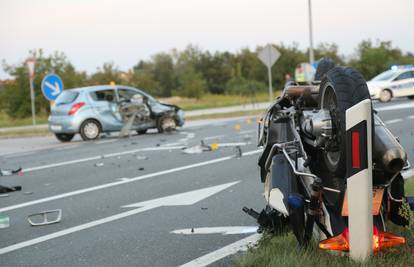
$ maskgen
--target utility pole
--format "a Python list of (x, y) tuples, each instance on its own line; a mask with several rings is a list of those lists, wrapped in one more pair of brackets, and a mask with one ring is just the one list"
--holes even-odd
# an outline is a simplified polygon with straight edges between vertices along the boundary
[(310, 40), (309, 53), (309, 62), (311, 65), (314, 63), (314, 59), (313, 42), (313, 38), (312, 21), (312, 13), (311, 4), (311, 0), (308, 0), (308, 4), (309, 18), (309, 36)]

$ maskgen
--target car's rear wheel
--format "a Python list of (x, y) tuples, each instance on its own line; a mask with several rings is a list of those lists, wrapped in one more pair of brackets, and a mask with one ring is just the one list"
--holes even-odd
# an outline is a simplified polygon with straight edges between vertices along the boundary
[(59, 133), (55, 133), (56, 138), (60, 141), (63, 142), (70, 142), (73, 138), (75, 134)]
[(85, 120), (87, 121), (83, 122), (80, 128), (80, 134), (83, 140), (86, 141), (90, 140), (94, 140), (98, 138), (101, 132), (101, 125), (95, 120)]
[(385, 89), (380, 92), (379, 100), (382, 102), (389, 102), (391, 100), (392, 96), (392, 94), (390, 90), (386, 89)]
[[(320, 88), (320, 107), (323, 109), (329, 110), (332, 120), (333, 130), (333, 135), (329, 145), (322, 153), (323, 153), (324, 162), (328, 170), (337, 177), (344, 177), (346, 170), (346, 147), (347, 149), (346, 138), (345, 113), (347, 109), (365, 99), (370, 99), (370, 96), (367, 85), (361, 74), (350, 68), (339, 67), (335, 67), (324, 76)], [(374, 130), (372, 127), (372, 133)]]
[(176, 130), (177, 124), (174, 118), (170, 116), (166, 115), (167, 116), (163, 116), (158, 119), (157, 128), (159, 133), (170, 132)]

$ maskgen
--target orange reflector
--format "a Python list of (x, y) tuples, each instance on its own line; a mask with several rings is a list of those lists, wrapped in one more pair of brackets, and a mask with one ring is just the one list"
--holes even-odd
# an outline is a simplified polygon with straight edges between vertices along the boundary
[(234, 127), (234, 128), (236, 131), (240, 131), (241, 127), (240, 124), (236, 124)]
[[(372, 215), (378, 215), (380, 211), (382, 201), (384, 193), (384, 189), (382, 188), (373, 188), (373, 196), (372, 211)], [(345, 193), (342, 210), (341, 215), (342, 216), (347, 216), (349, 215), (348, 206), (348, 201), (347, 190)]]
[(210, 145), (211, 150), (214, 151), (218, 149), (219, 148), (219, 144), (218, 143), (214, 143)]
[[(375, 225), (373, 228), (373, 247), (374, 253), (384, 248), (392, 247), (405, 244), (405, 238), (387, 232), (383, 232), (379, 230)], [(319, 248), (329, 250), (345, 251), (349, 251), (349, 229), (345, 228), (342, 234), (320, 241)]]

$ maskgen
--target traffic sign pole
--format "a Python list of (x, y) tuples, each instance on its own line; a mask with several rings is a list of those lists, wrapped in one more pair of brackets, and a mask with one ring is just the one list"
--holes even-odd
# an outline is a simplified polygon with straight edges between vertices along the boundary
[(273, 100), (273, 96), (272, 81), (271, 67), (268, 67), (268, 76), (269, 92), (269, 101), (272, 102)]
[(258, 54), (258, 58), (262, 61), (263, 64), (267, 66), (268, 70), (268, 76), (269, 92), (269, 96), (270, 102), (273, 101), (272, 77), (271, 70), (271, 69), (274, 64), (278, 59), (280, 56), (280, 52), (275, 48), (271, 45), (269, 44), (263, 48)]

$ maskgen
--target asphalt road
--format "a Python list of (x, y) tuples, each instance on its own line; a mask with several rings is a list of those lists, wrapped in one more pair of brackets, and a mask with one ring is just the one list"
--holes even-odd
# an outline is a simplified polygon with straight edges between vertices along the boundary
[[(240, 244), (245, 245), (256, 237), (252, 234), (256, 222), (240, 210), (244, 205), (259, 210), (263, 207), (262, 186), (258, 178), (256, 136), (256, 121), (239, 118), (231, 120), (213, 121), (183, 128), (172, 134), (149, 134), (122, 139), (109, 137), (92, 142), (75, 141), (69, 144), (60, 144), (51, 137), (37, 140), (46, 147), (41, 149), (34, 138), (8, 140), (17, 143), (34, 143), (30, 147), (13, 151), (12, 146), (0, 156), (0, 168), (24, 167), (23, 176), (0, 176), (0, 184), (8, 186), (21, 185), (23, 189), (0, 198), (0, 213), (10, 216), (10, 227), (0, 230), (0, 266), (177, 266), (189, 263), (199, 265), (228, 265), (233, 257), (220, 257), (233, 254)], [(396, 100), (388, 104), (375, 103), (375, 107), (392, 132), (400, 137), (401, 142), (408, 152), (410, 160), (414, 158), (414, 101)], [(36, 227), (30, 226), (26, 218), (30, 214), (52, 209), (62, 209), (62, 219), (59, 223)], [(208, 144), (220, 143), (218, 150), (186, 155), (181, 147), (199, 145), (202, 139)], [(235, 142), (241, 147), (243, 154), (241, 158), (236, 157)], [(224, 227), (217, 230), (210, 227)]]

